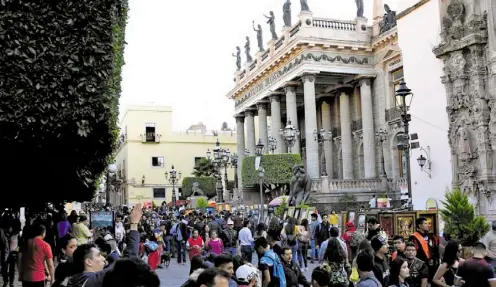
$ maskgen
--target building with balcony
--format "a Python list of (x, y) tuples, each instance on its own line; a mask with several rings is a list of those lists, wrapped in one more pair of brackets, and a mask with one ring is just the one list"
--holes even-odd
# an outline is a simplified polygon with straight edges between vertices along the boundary
[[(246, 55), (248, 61), (235, 74), (235, 86), (226, 96), (235, 102), (235, 115), (238, 133), (238, 154), (242, 155), (244, 149), (254, 152), (256, 143), (260, 138), (266, 147), (270, 136), (274, 137), (278, 144), (276, 152), (285, 153), (288, 149), (278, 131), (289, 122), (301, 131), (301, 138), (291, 150), (302, 154), (307, 172), (314, 181), (312, 197), (326, 209), (325, 203), (337, 203), (341, 196), (352, 194), (361, 202), (368, 202), (372, 195), (388, 195), (395, 199), (400, 199), (400, 191), (407, 189), (406, 172), (406, 153), (398, 148), (398, 140), (403, 134), (399, 104), (395, 98), (395, 91), (404, 77), (402, 53), (398, 45), (398, 30), (395, 12), (388, 9), (381, 0), (374, 0), (373, 25), (368, 27), (368, 20), (360, 16), (351, 21), (322, 18), (309, 11), (301, 11), (296, 22), (289, 27), (284, 27), (280, 38), (269, 41), (267, 50), (261, 50), (253, 57)], [(325, 136), (319, 140), (319, 130), (325, 130)], [(258, 130), (254, 129), (256, 117), (258, 116)], [(266, 127), (270, 116), (271, 132)], [(247, 191), (251, 187), (242, 187)]]
[[(174, 166), (176, 171), (181, 172), (183, 177), (190, 177), (196, 162), (205, 157), (208, 149), (213, 150), (218, 139), (222, 147), (235, 152), (236, 148), (236, 131), (230, 131), (208, 132), (203, 124), (193, 125), (185, 132), (174, 132), (172, 126), (172, 108), (156, 106), (133, 106), (127, 108), (120, 124), (120, 143), (116, 153), (117, 177), (121, 183), (111, 197), (111, 203), (132, 205), (138, 202), (153, 202), (158, 205), (165, 201), (168, 203), (172, 201), (172, 186), (166, 178), (165, 174)], [(181, 180), (176, 184), (176, 199), (179, 199)], [(234, 179), (233, 168), (228, 168), (228, 177), (230, 181)]]

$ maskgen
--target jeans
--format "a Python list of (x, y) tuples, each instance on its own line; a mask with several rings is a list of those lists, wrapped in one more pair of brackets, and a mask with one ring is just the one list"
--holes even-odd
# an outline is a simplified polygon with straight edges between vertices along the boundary
[[(10, 281), (12, 286), (14, 283), (15, 272), (17, 261), (18, 255), (18, 251), (14, 251), (9, 254), (9, 255), (5, 263), (2, 259), (2, 263), (1, 261), (2, 276), (4, 284), (6, 284)], [(2, 258), (4, 258), (2, 253)]]
[(185, 241), (176, 241), (177, 255), (177, 262), (179, 263), (186, 262), (186, 245)]
[(316, 241), (317, 240), (313, 239), (311, 241), (311, 252), (312, 256), (311, 260), (318, 260), (318, 248), (316, 246)]
[(172, 250), (172, 246), (171, 245), (172, 241), (172, 237), (170, 236), (165, 236), (164, 239), (165, 248), (165, 252), (171, 254)]
[(237, 254), (237, 247), (225, 247), (225, 253), (231, 254), (232, 256), (236, 256)]
[(308, 250), (309, 245), (308, 242), (301, 242), (301, 240), (298, 244), (299, 248), (298, 249), (298, 261), (301, 269), (303, 267), (302, 263), (304, 263), (304, 268), (308, 267), (308, 262), (307, 258)]
[(242, 245), (241, 247), (241, 251), (242, 257), (243, 259), (250, 263), (252, 263), (252, 260), (253, 250), (251, 246), (252, 245)]

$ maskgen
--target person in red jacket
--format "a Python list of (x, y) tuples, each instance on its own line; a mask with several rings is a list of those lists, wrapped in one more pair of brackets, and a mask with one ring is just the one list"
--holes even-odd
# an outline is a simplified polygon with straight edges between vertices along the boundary
[(204, 247), (204, 242), (201, 236), (199, 236), (199, 231), (195, 229), (193, 232), (192, 237), (189, 238), (186, 243), (186, 249), (189, 253), (190, 262), (194, 256), (198, 255), (202, 255), (202, 251)]
[[(353, 222), (347, 222), (345, 226), (345, 231), (342, 236), (342, 240), (346, 243), (348, 250), (348, 254), (353, 255), (355, 255), (354, 254), (356, 250), (352, 253), (351, 251), (350, 243), (352, 239), (353, 235), (356, 231), (356, 229)], [(350, 257), (353, 258), (355, 257)]]

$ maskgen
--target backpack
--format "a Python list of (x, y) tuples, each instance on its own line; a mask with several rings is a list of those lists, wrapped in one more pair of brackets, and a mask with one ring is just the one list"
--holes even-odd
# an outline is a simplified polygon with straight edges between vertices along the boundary
[(284, 268), (278, 256), (271, 250), (269, 250), (265, 252), (263, 256), (260, 260), (260, 262), (269, 266), (273, 266), (273, 272), (272, 276), (273, 276), (279, 279), (279, 287), (286, 287), (286, 280), (284, 270)]
[(359, 231), (355, 231), (352, 236), (351, 238), (350, 245), (352, 247), (358, 247), (361, 242), (366, 239), (364, 233)]
[(157, 250), (159, 246), (158, 245), (156, 242), (152, 241), (147, 241), (149, 242), (144, 243), (145, 250), (147, 250), (149, 252), (153, 252)]
[(341, 264), (331, 264), (333, 263), (329, 264), (331, 270), (330, 275), (330, 280), (329, 285), (333, 286), (331, 285), (346, 283), (348, 282), (348, 276), (346, 271), (343, 265)]

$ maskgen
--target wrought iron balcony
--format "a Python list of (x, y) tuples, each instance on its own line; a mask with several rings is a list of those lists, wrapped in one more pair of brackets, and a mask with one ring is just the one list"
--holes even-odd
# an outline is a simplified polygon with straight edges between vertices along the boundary
[(148, 132), (150, 133), (142, 134), (140, 135), (143, 143), (159, 143), (160, 141), (161, 135), (156, 133)]

